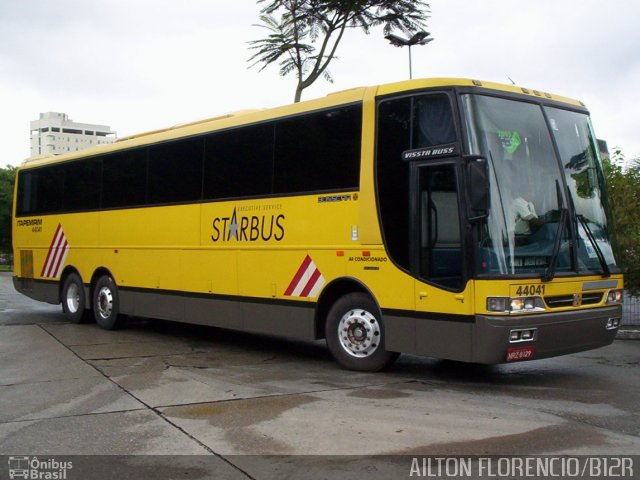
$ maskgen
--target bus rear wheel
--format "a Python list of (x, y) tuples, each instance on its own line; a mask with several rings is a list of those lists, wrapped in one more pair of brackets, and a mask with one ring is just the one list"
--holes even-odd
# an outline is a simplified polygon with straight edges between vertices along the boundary
[(94, 287), (93, 302), (93, 309), (96, 322), (101, 328), (108, 330), (112, 330), (120, 328), (123, 323), (123, 317), (119, 312), (119, 299), (118, 290), (114, 280), (111, 276), (105, 275), (98, 279)]
[(330, 351), (339, 364), (348, 369), (360, 371), (380, 371), (395, 361), (399, 353), (385, 351), (385, 329), (380, 310), (371, 297), (365, 293), (357, 292), (343, 296), (333, 305), (328, 314), (325, 326), (325, 332), (327, 344)]
[(74, 272), (66, 276), (62, 286), (61, 300), (63, 312), (69, 321), (76, 323), (84, 323), (92, 319), (91, 311), (86, 309), (86, 298), (83, 284), (79, 275)]

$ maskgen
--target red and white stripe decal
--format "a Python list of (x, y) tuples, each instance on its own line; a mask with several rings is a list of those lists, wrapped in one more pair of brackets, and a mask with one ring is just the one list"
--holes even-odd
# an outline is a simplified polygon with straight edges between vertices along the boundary
[(284, 294), (285, 296), (304, 297), (313, 298), (317, 296), (321, 288), (325, 285), (326, 281), (309, 255), (307, 255), (294, 276)]
[(57, 278), (60, 274), (63, 267), (70, 248), (68, 242), (61, 226), (61, 224), (59, 224), (52, 241), (41, 273), (41, 277), (48, 278)]

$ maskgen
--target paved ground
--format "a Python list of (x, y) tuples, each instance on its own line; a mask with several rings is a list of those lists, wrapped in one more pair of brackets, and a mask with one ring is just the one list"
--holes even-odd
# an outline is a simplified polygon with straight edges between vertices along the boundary
[[(179, 455), (206, 455), (192, 457), (134, 457), (104, 461), (112, 471), (136, 471), (134, 478), (144, 478), (152, 458), (164, 473), (191, 471), (191, 477), (176, 475), (161, 478), (206, 478), (213, 470), (218, 478), (278, 478), (295, 467), (291, 457), (262, 457), (266, 455), (378, 455), (639, 454), (640, 448), (640, 340), (618, 340), (610, 347), (560, 358), (496, 367), (479, 367), (403, 355), (389, 372), (371, 374), (343, 371), (331, 359), (323, 343), (304, 343), (166, 322), (135, 320), (123, 331), (106, 332), (93, 325), (67, 324), (59, 308), (34, 302), (13, 292), (10, 274), (0, 273), (0, 455), (100, 455), (104, 454)], [(369, 464), (359, 457), (306, 457), (305, 468), (324, 476), (333, 471), (340, 478), (349, 478), (345, 473), (371, 474)], [(402, 466), (408, 475), (410, 463)]]

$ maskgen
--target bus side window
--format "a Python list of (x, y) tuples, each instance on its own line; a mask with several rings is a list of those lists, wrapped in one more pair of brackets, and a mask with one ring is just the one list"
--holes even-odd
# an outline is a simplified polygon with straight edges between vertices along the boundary
[(184, 140), (174, 141), (156, 145), (148, 148), (149, 160), (147, 187), (148, 204), (176, 203), (199, 200), (201, 196), (202, 184), (202, 170), (203, 142), (202, 137)]
[(20, 172), (17, 211), (18, 215), (36, 215), (62, 212), (63, 207), (63, 199), (64, 173), (63, 166), (59, 165), (53, 165), (22, 172)]
[(376, 164), (377, 190), (381, 223), (386, 248), (394, 262), (407, 271), (410, 269), (410, 247), (409, 190), (409, 162), (402, 160), (402, 152), (409, 149), (411, 144), (411, 110), (412, 100), (409, 96), (404, 98), (387, 100), (380, 103), (378, 109)]
[(414, 219), (410, 218), (410, 168), (411, 162), (403, 158), (403, 152), (410, 150), (443, 145), (450, 145), (457, 141), (456, 131), (450, 99), (446, 93), (435, 92), (391, 99), (384, 99), (378, 104), (377, 115), (376, 176), (380, 215), (385, 245), (395, 263), (407, 271), (411, 270), (411, 232)]
[(420, 200), (419, 211), (420, 236), (419, 261), (419, 277), (449, 288), (457, 289), (461, 286), (463, 254), (460, 229), (458, 196), (455, 169), (454, 165), (439, 165), (434, 167), (426, 166), (420, 167), (419, 175), (419, 196)]
[(414, 107), (414, 138), (412, 148), (417, 148), (448, 144), (452, 143), (456, 141), (456, 134), (451, 105), (448, 96), (443, 94), (435, 94), (422, 97), (416, 100)]
[(71, 211), (94, 210), (98, 209), (100, 205), (101, 179), (102, 159), (98, 157), (79, 162), (70, 162), (64, 165), (64, 180), (63, 207), (64, 211)]
[(101, 207), (106, 209), (111, 208), (128, 207), (144, 205), (146, 201), (147, 177), (147, 148), (136, 148), (114, 153), (105, 156), (102, 163), (102, 188)]
[(28, 215), (36, 211), (37, 193), (37, 174), (32, 171), (21, 171), (18, 175), (18, 193), (16, 211), (17, 215)]
[(274, 166), (274, 193), (292, 193), (349, 190), (356, 189), (359, 185), (361, 136), (362, 124), (362, 109), (360, 105), (356, 105), (327, 111), (318, 112), (302, 117), (295, 117), (282, 120), (276, 123)]
[(204, 177), (204, 199), (216, 199), (267, 195), (272, 193), (273, 175), (273, 157), (274, 123), (272, 122), (207, 134), (205, 142)]

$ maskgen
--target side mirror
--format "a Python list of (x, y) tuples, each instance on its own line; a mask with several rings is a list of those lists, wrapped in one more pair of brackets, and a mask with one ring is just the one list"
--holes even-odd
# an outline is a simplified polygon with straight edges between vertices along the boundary
[(464, 157), (466, 163), (467, 181), (468, 190), (467, 194), (469, 206), (469, 220), (478, 220), (486, 218), (490, 207), (489, 192), (489, 173), (487, 157), (472, 155)]

